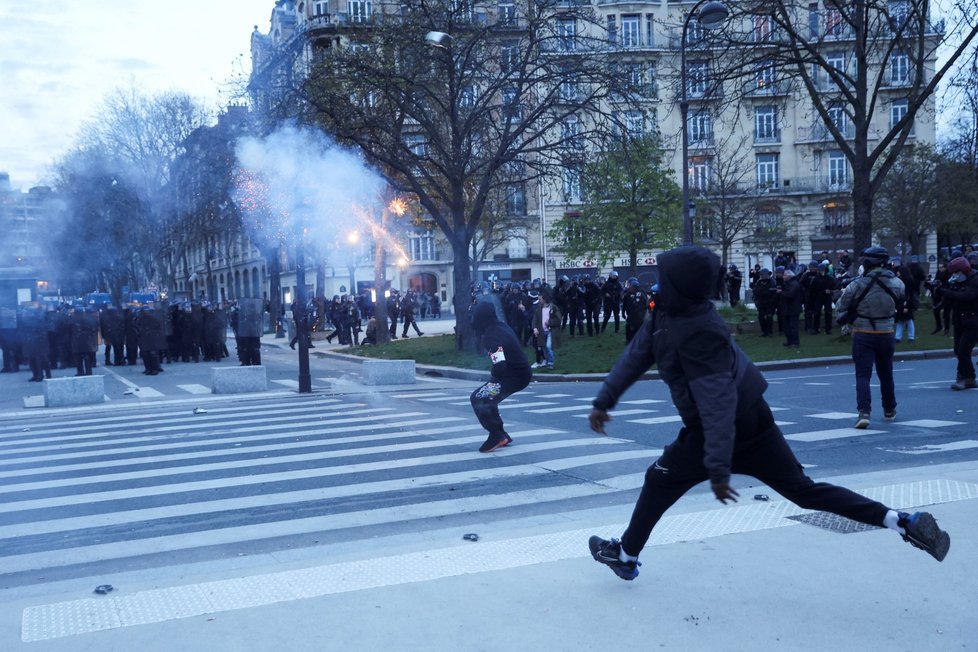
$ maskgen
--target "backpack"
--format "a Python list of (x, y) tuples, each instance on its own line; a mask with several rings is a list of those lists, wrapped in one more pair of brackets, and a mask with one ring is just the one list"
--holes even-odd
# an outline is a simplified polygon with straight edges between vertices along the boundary
[(842, 313), (836, 320), (837, 324), (844, 326), (853, 323), (857, 317), (868, 319), (871, 323), (872, 328), (875, 330), (876, 326), (875, 320), (878, 319), (890, 318), (894, 315), (884, 316), (875, 316), (863, 315), (858, 313), (858, 306), (876, 284), (885, 291), (893, 300), (895, 307), (900, 302), (892, 290), (886, 285), (882, 281), (878, 275), (871, 276), (871, 281), (855, 299), (846, 312)]

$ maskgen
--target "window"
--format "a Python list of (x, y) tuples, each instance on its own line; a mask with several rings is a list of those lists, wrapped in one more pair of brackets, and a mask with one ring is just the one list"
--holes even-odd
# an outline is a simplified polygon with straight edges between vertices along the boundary
[(426, 157), (428, 148), (425, 136), (420, 134), (410, 134), (405, 137), (405, 143), (408, 149), (415, 157), (421, 158)]
[(849, 229), (852, 225), (852, 219), (850, 214), (848, 205), (840, 202), (829, 202), (823, 205), (823, 223), (825, 230), (832, 231), (840, 231)]
[(758, 188), (764, 189), (773, 188), (777, 188), (779, 183), (779, 154), (758, 154), (756, 157), (756, 175)]
[(705, 110), (700, 110), (691, 114), (687, 122), (688, 126), (688, 136), (689, 142), (696, 144), (711, 144), (713, 139), (712, 122), (712, 118), (709, 112)]
[(713, 211), (707, 209), (700, 212), (700, 213), (693, 222), (693, 224), (697, 237), (702, 240), (716, 240), (716, 217)]
[(642, 63), (630, 62), (622, 65), (622, 70), (623, 78), (627, 87), (628, 91), (642, 97), (650, 97), (654, 96), (654, 68), (652, 64), (648, 63)]
[(372, 4), (371, 0), (348, 0), (348, 10), (351, 22), (358, 23), (363, 23), (370, 20), (372, 13)]
[(517, 22), (516, 15), (516, 7), (513, 0), (500, 0), (498, 4), (498, 21), (500, 24), (513, 25)]
[(608, 42), (613, 45), (617, 43), (617, 32), (616, 15), (608, 15), (607, 18), (607, 26)]
[(627, 48), (634, 48), (641, 45), (640, 24), (640, 17), (637, 15), (623, 15), (621, 18), (621, 46)]
[(561, 122), (561, 139), (564, 147), (576, 148), (580, 148), (582, 145), (580, 137), (580, 124), (576, 116), (570, 115)]
[(887, 4), (887, 11), (892, 33), (898, 33), (906, 27), (910, 13), (910, 5), (909, 0), (890, 0)]
[(691, 17), (688, 22), (688, 27), (686, 37), (686, 44), (688, 45), (695, 44), (703, 40), (705, 35), (703, 28), (696, 17)]
[(521, 109), (516, 89), (512, 88), (505, 88), (502, 93), (502, 103), (503, 115), (505, 118), (520, 119), (521, 115)]
[(471, 85), (465, 85), (461, 90), (459, 97), (459, 106), (462, 108), (470, 109), (475, 106), (476, 94), (475, 87)]
[(759, 64), (755, 76), (755, 90), (759, 92), (770, 93), (774, 93), (776, 78), (776, 68), (773, 62), (767, 61)]
[(520, 65), (520, 52), (518, 42), (508, 42), (503, 43), (500, 48), (500, 71), (505, 74), (512, 73), (518, 70)]
[(773, 207), (759, 207), (756, 212), (757, 230), (770, 233), (785, 231), (781, 211)]
[(706, 191), (710, 184), (712, 163), (710, 157), (690, 157), (689, 162), (690, 186), (697, 190)]
[(839, 38), (848, 35), (848, 26), (844, 21), (843, 16), (840, 10), (836, 8), (827, 8), (825, 16), (826, 28), (826, 36)]
[(895, 99), (890, 106), (890, 129), (895, 128), (898, 123), (905, 117), (908, 112), (908, 99)]
[(576, 18), (560, 18), (557, 23), (558, 46), (561, 51), (572, 51), (576, 49)]
[(417, 261), (427, 261), (436, 260), (434, 242), (434, 237), (431, 231), (421, 233), (415, 233), (409, 236), (409, 251), (411, 259)]
[(581, 201), (581, 186), (580, 173), (576, 166), (566, 164), (562, 171), (562, 182), (564, 198), (569, 203), (576, 203)]
[(831, 104), (826, 109), (829, 120), (842, 134), (844, 138), (851, 138), (853, 135), (849, 118), (843, 106), (839, 104)]
[(580, 90), (577, 75), (573, 73), (566, 73), (560, 84), (559, 91), (561, 100), (568, 102), (574, 102), (580, 100)]
[(707, 92), (709, 80), (709, 62), (701, 61), (696, 62), (691, 62), (688, 67), (687, 92), (690, 97), (703, 97)]
[(889, 64), (889, 81), (891, 86), (902, 86), (907, 84), (910, 80), (910, 62), (909, 57), (905, 52), (895, 51), (892, 55)]
[(777, 107), (772, 105), (767, 106), (758, 106), (755, 110), (755, 142), (778, 142), (780, 139), (780, 133), (777, 120)]
[(809, 3), (809, 31), (811, 40), (816, 40), (820, 37), (819, 28), (819, 11), (817, 2)]
[(625, 112), (623, 121), (626, 134), (631, 137), (641, 137), (645, 131), (645, 122), (643, 112), (636, 110)]
[(510, 215), (526, 215), (526, 210), (525, 191), (522, 184), (513, 184), (506, 187), (505, 192), (505, 203), (506, 213)]
[(753, 40), (757, 43), (763, 43), (772, 41), (772, 21), (770, 16), (766, 15), (758, 15), (753, 17)]
[(314, 17), (327, 16), (329, 11), (329, 3), (324, 1), (322, 2), (316, 2), (313, 4), (314, 12)]
[(646, 14), (646, 24), (647, 46), (651, 47), (654, 46), (655, 18), (654, 14)]
[(839, 151), (829, 151), (828, 156), (829, 182), (830, 189), (846, 187), (849, 181), (848, 167), (848, 163), (844, 154)]

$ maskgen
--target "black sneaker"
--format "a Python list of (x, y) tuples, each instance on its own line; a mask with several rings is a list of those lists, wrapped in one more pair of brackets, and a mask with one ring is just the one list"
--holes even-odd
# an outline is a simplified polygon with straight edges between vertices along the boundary
[(906, 534), (902, 535), (903, 539), (915, 547), (925, 551), (939, 561), (943, 561), (949, 549), (950, 543), (950, 538), (948, 533), (940, 529), (934, 517), (929, 512), (916, 512), (912, 514), (899, 512), (898, 526), (905, 528)]
[(620, 560), (621, 545), (618, 539), (605, 540), (597, 536), (590, 536), (588, 544), (592, 557), (597, 561), (608, 566), (621, 579), (630, 581), (635, 579), (639, 574), (638, 566), (642, 565), (638, 560), (625, 562)]
[(511, 436), (505, 433), (499, 434), (490, 434), (486, 441), (480, 446), (479, 451), (483, 453), (487, 453), (492, 452), (507, 445), (512, 442)]
[(895, 408), (891, 410), (884, 410), (883, 416), (885, 420), (891, 422), (895, 420), (897, 413)]
[(866, 412), (859, 412), (857, 420), (854, 426), (857, 429), (865, 429), (869, 427), (870, 423), (870, 414)]

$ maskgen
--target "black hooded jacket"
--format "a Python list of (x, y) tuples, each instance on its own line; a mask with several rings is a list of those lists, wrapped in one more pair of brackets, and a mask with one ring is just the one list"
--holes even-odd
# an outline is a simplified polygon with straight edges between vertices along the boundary
[(606, 411), (613, 408), (624, 391), (655, 363), (668, 388), (685, 427), (704, 440), (704, 464), (712, 482), (728, 482), (735, 439), (735, 421), (739, 412), (751, 410), (767, 388), (767, 383), (759, 371), (731, 338), (727, 326), (709, 299), (720, 268), (720, 261), (715, 254), (699, 246), (684, 246), (669, 251), (658, 257), (659, 273), (659, 291), (655, 311), (644, 323), (604, 382), (593, 405)]
[(491, 354), (502, 348), (506, 360), (493, 363), (491, 370), (491, 380), (498, 383), (511, 392), (519, 391), (527, 386), (532, 378), (530, 365), (521, 345), (511, 327), (498, 319), (494, 305), (487, 301), (480, 301), (473, 310), (472, 325), (478, 336), (483, 350)]

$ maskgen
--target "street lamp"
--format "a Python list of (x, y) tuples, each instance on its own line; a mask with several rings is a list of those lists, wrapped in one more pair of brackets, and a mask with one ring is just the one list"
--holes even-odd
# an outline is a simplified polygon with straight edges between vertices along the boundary
[(305, 235), (306, 229), (300, 225), (296, 247), (296, 297), (295, 301), (296, 307), (294, 317), (297, 330), (298, 352), (298, 393), (311, 393), (312, 389), (311, 384), (310, 361), (309, 357), (310, 337), (306, 306), (305, 255)]
[(700, 26), (705, 29), (716, 29), (722, 26), (729, 16), (729, 10), (723, 3), (715, 0), (700, 0), (686, 16), (683, 25), (680, 44), (681, 64), (681, 95), (680, 104), (682, 139), (682, 192), (683, 224), (683, 244), (693, 244), (693, 216), (690, 205), (689, 180), (689, 172), (688, 111), (689, 107), (687, 81), (686, 49), (688, 28), (692, 18), (696, 17)]

